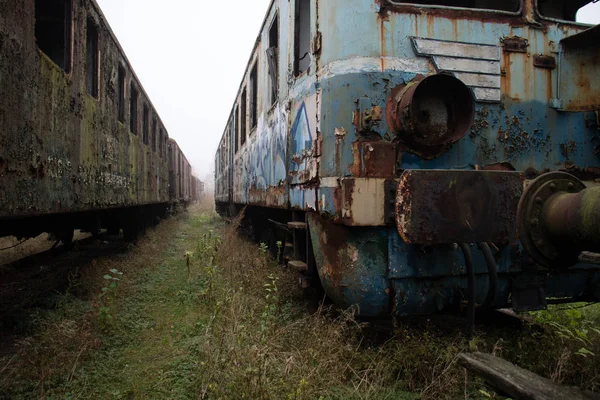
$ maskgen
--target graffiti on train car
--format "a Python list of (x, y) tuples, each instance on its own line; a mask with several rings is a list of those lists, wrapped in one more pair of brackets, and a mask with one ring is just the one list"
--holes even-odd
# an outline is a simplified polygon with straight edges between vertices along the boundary
[(317, 94), (312, 95), (307, 97), (303, 101), (297, 102), (291, 119), (292, 123), (290, 133), (290, 159), (288, 169), (288, 182), (290, 186), (290, 203), (292, 208), (307, 209), (317, 210), (315, 185), (318, 175), (318, 129), (316, 117), (319, 111), (317, 107)]
[(241, 203), (248, 202), (252, 204), (279, 207), (284, 207), (287, 203), (287, 198), (285, 186), (286, 180), (286, 174), (285, 161), (287, 157), (286, 141), (288, 130), (288, 112), (277, 105), (268, 116), (266, 120), (262, 116), (258, 121), (256, 129), (248, 138), (248, 145), (236, 155), (234, 173), (234, 201)]

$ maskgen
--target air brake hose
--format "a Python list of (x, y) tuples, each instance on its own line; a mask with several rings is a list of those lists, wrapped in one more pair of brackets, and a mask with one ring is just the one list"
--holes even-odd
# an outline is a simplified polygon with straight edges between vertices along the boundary
[(469, 340), (472, 339), (474, 326), (475, 306), (475, 277), (471, 251), (469, 245), (465, 243), (460, 243), (460, 247), (463, 253), (465, 262), (468, 283), (467, 292), (467, 309), (465, 333)]
[(489, 282), (488, 291), (486, 297), (484, 301), (480, 307), (486, 309), (490, 307), (495, 299), (497, 292), (498, 281), (498, 277), (496, 263), (489, 245), (485, 241), (477, 244), (484, 255), (486, 261), (488, 272), (488, 276)]

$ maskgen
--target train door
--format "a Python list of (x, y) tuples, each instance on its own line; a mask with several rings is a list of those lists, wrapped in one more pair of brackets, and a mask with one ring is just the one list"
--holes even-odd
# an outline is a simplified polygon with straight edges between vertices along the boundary
[[(306, 185), (316, 179), (318, 175), (318, 163), (319, 123), (317, 116), (320, 112), (320, 88), (314, 92), (291, 99), (290, 110), (289, 154), (287, 158), (290, 190), (290, 202), (292, 207), (300, 208), (317, 209), (316, 189)], [(296, 0), (294, 12), (294, 64), (294, 73), (297, 78), (295, 85), (302, 85), (307, 81), (318, 79), (318, 66), (311, 48), (311, 38), (317, 36), (316, 9), (312, 0)], [(312, 62), (316, 68), (309, 68)]]

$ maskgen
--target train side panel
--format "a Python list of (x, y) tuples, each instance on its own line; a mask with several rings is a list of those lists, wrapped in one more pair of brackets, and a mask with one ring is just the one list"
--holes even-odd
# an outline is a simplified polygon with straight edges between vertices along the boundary
[[(0, 3), (0, 83), (2, 95), (0, 99), (0, 192), (0, 219), (105, 209), (169, 202), (167, 157), (158, 150), (165, 147), (166, 131), (95, 2), (88, 1), (66, 2), (67, 13), (58, 16), (71, 34), (66, 41), (52, 40), (52, 27), (44, 26), (45, 14), (56, 12), (40, 1), (27, 0), (17, 3), (7, 2)], [(36, 28), (36, 2), (38, 6), (38, 23)], [(165, 142), (158, 143), (161, 133)]]
[[(600, 252), (600, 224), (598, 178), (598, 79), (593, 73), (598, 56), (596, 41), (600, 28), (575, 23), (575, 11), (585, 3), (554, 0), (548, 2), (483, 0), (471, 2), (416, 0), (412, 3), (389, 0), (311, 0), (273, 1), (253, 50), (216, 157), (216, 210), (231, 215), (245, 207), (245, 222), (255, 236), (268, 241), (265, 231), (283, 231), (304, 278), (317, 275), (329, 296), (340, 306), (358, 305), (362, 316), (428, 314), (457, 306), (473, 284), (478, 292), (468, 303), (527, 310), (544, 308), (548, 298), (599, 300), (600, 268), (579, 255), (583, 251)], [(296, 232), (308, 228), (308, 236)], [(478, 242), (477, 249), (464, 244)]]

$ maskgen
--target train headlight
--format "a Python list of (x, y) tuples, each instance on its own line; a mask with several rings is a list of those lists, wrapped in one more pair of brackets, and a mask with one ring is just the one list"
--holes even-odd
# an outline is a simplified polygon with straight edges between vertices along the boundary
[(394, 88), (387, 103), (387, 119), (389, 128), (398, 135), (400, 140), (412, 150), (424, 156), (436, 156), (445, 146), (457, 141), (467, 134), (471, 127), (474, 117), (475, 106), (473, 93), (465, 84), (458, 79), (448, 74), (436, 74)]

